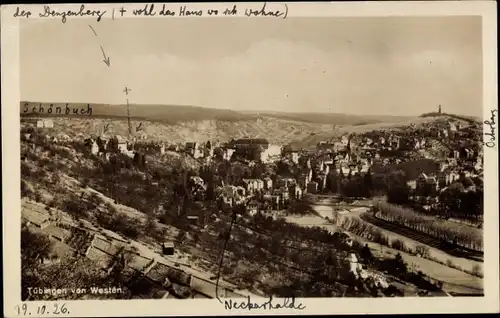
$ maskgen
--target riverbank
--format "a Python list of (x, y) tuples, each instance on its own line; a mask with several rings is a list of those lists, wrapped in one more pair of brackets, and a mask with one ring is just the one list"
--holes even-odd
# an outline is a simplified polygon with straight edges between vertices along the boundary
[[(363, 244), (368, 244), (373, 254), (379, 257), (388, 257), (400, 253), (404, 260), (416, 270), (420, 270), (433, 279), (444, 282), (443, 288), (446, 292), (453, 293), (462, 293), (479, 294), (483, 293), (483, 279), (451, 267), (444, 264), (451, 264), (465, 268), (473, 269), (474, 265), (478, 264), (482, 267), (481, 263), (470, 260), (454, 257), (434, 248), (429, 247), (429, 253), (439, 261), (443, 260), (443, 263), (438, 262), (420, 257), (372, 242), (359, 236), (349, 233), (352, 238), (357, 240)], [(334, 218), (334, 213), (337, 213), (332, 206), (318, 206), (313, 208), (319, 215), (295, 216), (289, 216), (285, 217), (285, 221), (302, 226), (317, 226), (334, 232), (335, 231), (341, 230), (340, 226), (331, 223), (326, 217), (331, 220)], [(415, 249), (417, 245), (422, 245), (422, 244), (386, 230), (379, 229), (391, 239), (399, 239), (404, 241), (407, 246)], [(358, 219), (363, 210), (357, 208), (355, 214), (348, 211), (342, 211), (338, 214), (343, 218), (348, 217), (354, 217)]]

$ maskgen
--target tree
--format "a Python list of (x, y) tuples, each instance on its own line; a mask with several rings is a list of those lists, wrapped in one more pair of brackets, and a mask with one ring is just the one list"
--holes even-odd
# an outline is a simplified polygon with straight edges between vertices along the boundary
[(186, 240), (186, 235), (185, 231), (181, 230), (180, 229), (176, 237), (176, 241), (181, 244), (184, 243), (185, 238)]
[[(100, 138), (102, 137), (98, 137), (96, 141), (97, 144), (99, 149), (99, 152), (105, 152), (106, 150), (106, 146), (105, 142)], [(90, 139), (89, 141), (89, 147), (90, 145)]]
[(157, 237), (159, 233), (159, 229), (155, 219), (154, 216), (150, 215), (147, 215), (147, 217), (146, 221), (144, 225), (144, 232), (146, 235), (150, 235), (154, 238), (156, 238)]
[(265, 166), (263, 166), (259, 161), (253, 168), (251, 172), (251, 177), (257, 179), (261, 179), (264, 172)]
[(21, 196), (22, 198), (27, 197), (29, 197), (32, 192), (30, 188), (28, 186), (24, 180), (21, 180)]
[(205, 200), (211, 203), (212, 202), (216, 199), (214, 184), (214, 183), (215, 182), (211, 181), (207, 183), (207, 186), (205, 194)]
[[(81, 298), (84, 294), (72, 293), (68, 294), (50, 295), (30, 294), (28, 288), (31, 287), (49, 287), (53, 289), (64, 288), (69, 290), (81, 288), (85, 286), (108, 286), (112, 283), (101, 269), (97, 267), (90, 259), (79, 255), (66, 256), (56, 263), (41, 265), (40, 260), (51, 256), (52, 243), (47, 236), (33, 232), (28, 227), (23, 226), (21, 230), (21, 270), (22, 300), (54, 300), (63, 298), (68, 300)], [(123, 285), (118, 281), (112, 285), (117, 288)], [(116, 294), (108, 296), (116, 298)]]
[(442, 209), (447, 216), (452, 217), (456, 214), (457, 211), (462, 211), (462, 202), (463, 194), (465, 190), (463, 185), (459, 182), (454, 182), (443, 191), (440, 193), (439, 197)]
[(363, 177), (364, 189), (364, 196), (367, 197), (371, 197), (373, 187), (373, 183), (371, 169), (369, 169), (365, 174)]
[(108, 142), (106, 145), (106, 150), (109, 152), (113, 153), (117, 153), (118, 151), (118, 139), (116, 136), (108, 140)]
[(326, 188), (331, 192), (333, 193), (337, 193), (338, 189), (338, 181), (339, 177), (335, 169), (332, 169), (327, 176), (326, 184)]
[(408, 202), (409, 197), (410, 189), (406, 182), (404, 172), (400, 171), (389, 173), (387, 183), (386, 181), (387, 187), (387, 200), (392, 203), (399, 204), (404, 204)]
[(122, 273), (126, 266), (132, 261), (134, 256), (134, 252), (136, 252), (136, 248), (128, 249), (124, 246), (119, 246), (117, 252), (110, 261), (109, 268), (111, 268), (109, 275), (112, 281), (116, 285), (120, 285), (122, 278)]
[(363, 260), (369, 263), (372, 263), (373, 259), (373, 255), (369, 247), (368, 248), (368, 244), (365, 244), (361, 250), (361, 255), (360, 255)]
[(139, 152), (135, 152), (134, 157), (134, 164), (139, 168), (144, 168), (145, 159), (143, 154)]
[(404, 261), (400, 253), (397, 253), (397, 254), (394, 259), (394, 268), (396, 272), (405, 273), (407, 272), (407, 265)]
[(40, 260), (49, 256), (52, 246), (52, 244), (50, 240), (47, 236), (33, 232), (31, 232), (27, 226), (23, 226), (21, 230), (21, 266), (23, 271), (28, 268), (32, 267), (36, 267)]

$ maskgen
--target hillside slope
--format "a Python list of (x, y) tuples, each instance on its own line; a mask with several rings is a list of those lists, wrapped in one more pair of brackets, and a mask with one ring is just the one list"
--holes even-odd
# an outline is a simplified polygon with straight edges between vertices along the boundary
[[(202, 141), (211, 140), (228, 141), (233, 138), (247, 137), (252, 138), (267, 138), (271, 143), (286, 144), (296, 140), (300, 140), (312, 133), (323, 132), (331, 130), (331, 125), (323, 125), (294, 121), (288, 121), (271, 118), (236, 121), (210, 120), (193, 120), (170, 124), (160, 122), (132, 120), (132, 124), (134, 128), (141, 123), (142, 131), (138, 132), (133, 129), (134, 135), (147, 137), (148, 140), (162, 140), (172, 142)], [(64, 133), (71, 137), (81, 133), (86, 136), (103, 134), (106, 125), (108, 125), (107, 134), (128, 136), (128, 124), (126, 119), (80, 118), (65, 118), (59, 117), (54, 119), (54, 128), (50, 130), (52, 134)]]

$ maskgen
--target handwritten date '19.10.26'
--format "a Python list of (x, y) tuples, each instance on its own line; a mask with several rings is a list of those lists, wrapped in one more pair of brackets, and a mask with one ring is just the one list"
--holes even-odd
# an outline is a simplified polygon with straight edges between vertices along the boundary
[(71, 313), (67, 307), (66, 303), (53, 303), (45, 305), (46, 304), (36, 304), (24, 303), (20, 305), (19, 304), (14, 307), (15, 313), (19, 316), (25, 317), (34, 316), (40, 316), (42, 315), (50, 317), (68, 315)]

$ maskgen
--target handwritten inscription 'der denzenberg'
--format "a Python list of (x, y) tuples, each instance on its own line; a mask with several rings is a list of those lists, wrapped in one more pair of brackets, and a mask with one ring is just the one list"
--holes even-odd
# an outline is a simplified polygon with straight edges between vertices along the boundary
[[(95, 18), (97, 22), (101, 22), (103, 18), (122, 18), (134, 16), (149, 17), (159, 16), (166, 17), (173, 17), (177, 16), (182, 17), (223, 16), (233, 16), (240, 15), (246, 17), (266, 17), (284, 19), (288, 16), (288, 4), (272, 4), (272, 9), (270, 4), (265, 3), (259, 6), (236, 4), (220, 9), (210, 8), (206, 9), (190, 7), (189, 5), (182, 5), (178, 6), (161, 4), (162, 6), (152, 3), (130, 8), (130, 5), (126, 8), (122, 6), (116, 9), (112, 8), (107, 10), (94, 10), (83, 4), (76, 10), (58, 10), (48, 5), (43, 6), (43, 10), (37, 12), (37, 18), (60, 18), (62, 23), (66, 23), (69, 17), (90, 17)], [(17, 7), (12, 17), (30, 19), (34, 14), (31, 10)]]

